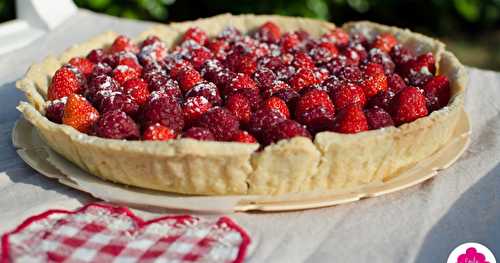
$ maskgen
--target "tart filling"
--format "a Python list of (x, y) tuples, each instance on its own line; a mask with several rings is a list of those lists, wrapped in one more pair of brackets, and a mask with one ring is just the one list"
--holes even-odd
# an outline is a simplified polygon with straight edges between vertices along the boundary
[(110, 32), (68, 50), (60, 59), (49, 57), (40, 64), (33, 65), (18, 87), (25, 92), (30, 103), (21, 103), (19, 108), (51, 148), (85, 170), (104, 179), (145, 188), (189, 194), (276, 194), (332, 190), (344, 190), (386, 180), (396, 176), (400, 170), (428, 157), (449, 140), (463, 106), (463, 95), (466, 79), (464, 68), (440, 42), (409, 31), (366, 22), (347, 23), (340, 29), (329, 23), (308, 19), (274, 16), (223, 15), (212, 18), (156, 27), (142, 34), (138, 42)]

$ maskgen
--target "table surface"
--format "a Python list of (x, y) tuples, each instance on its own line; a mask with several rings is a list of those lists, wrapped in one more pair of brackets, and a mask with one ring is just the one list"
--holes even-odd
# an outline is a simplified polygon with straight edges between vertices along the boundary
[[(331, 262), (338, 261), (359, 262), (445, 262), (450, 251), (461, 243), (474, 241), (487, 245), (500, 260), (500, 195), (497, 193), (500, 189), (500, 73), (468, 68), (470, 79), (466, 96), (466, 107), (472, 126), (472, 144), (463, 156), (451, 167), (439, 173), (437, 177), (412, 188), (396, 193), (339, 206), (305, 211), (274, 213), (239, 213), (229, 215), (246, 228), (254, 240), (255, 248), (248, 258), (248, 262)], [(120, 19), (81, 10), (73, 18), (28, 46), (0, 57), (0, 233), (11, 229), (28, 216), (53, 208), (73, 209), (95, 200), (88, 195), (64, 186), (35, 172), (18, 157), (11, 143), (11, 130), (19, 114), (15, 107), (23, 97), (15, 88), (15, 81), (21, 78), (31, 64), (40, 61), (49, 54), (58, 54), (72, 45), (83, 41), (99, 33), (110, 30), (133, 36), (150, 27), (150, 23)], [(180, 213), (177, 211), (137, 211), (148, 219), (162, 213)]]

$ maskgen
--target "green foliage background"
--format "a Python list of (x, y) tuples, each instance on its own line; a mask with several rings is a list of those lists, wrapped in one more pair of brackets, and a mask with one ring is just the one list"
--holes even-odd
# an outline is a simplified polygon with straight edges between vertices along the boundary
[[(369, 20), (404, 27), (441, 38), (455, 51), (466, 64), (500, 70), (500, 4), (500, 0), (346, 0), (197, 0), (74, 0), (78, 6), (106, 14), (134, 19), (150, 20), (162, 22), (188, 20), (228, 12), (235, 14), (246, 13), (267, 14), (271, 13), (278, 14), (309, 17), (328, 20), (339, 24), (351, 20)], [(7, 20), (14, 17), (14, 0), (0, 0), (0, 21)]]

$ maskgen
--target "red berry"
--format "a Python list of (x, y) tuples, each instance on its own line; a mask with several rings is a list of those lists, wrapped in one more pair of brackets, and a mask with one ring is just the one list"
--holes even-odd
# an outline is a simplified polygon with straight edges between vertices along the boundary
[(139, 109), (139, 105), (129, 96), (121, 92), (101, 92), (102, 97), (100, 100), (100, 104), (96, 105), (101, 113), (104, 113), (110, 111), (120, 110), (132, 116), (136, 115)]
[(246, 74), (238, 73), (235, 77), (231, 79), (224, 91), (225, 95), (228, 95), (240, 90), (247, 89), (257, 89), (256, 83), (247, 75)]
[(129, 95), (137, 104), (142, 105), (146, 103), (148, 99), (150, 94), (147, 83), (142, 79), (140, 78), (136, 78), (138, 79), (133, 79), (129, 80), (123, 84), (122, 88), (123, 88), (125, 94)]
[(193, 67), (191, 63), (189, 61), (185, 60), (177, 60), (171, 64), (166, 64), (169, 65), (170, 72), (169, 73), (171, 78), (177, 78), (180, 73), (187, 70), (188, 69), (192, 69)]
[(149, 100), (144, 106), (142, 112), (142, 120), (145, 127), (158, 123), (164, 126), (168, 127), (172, 129), (177, 133), (183, 129), (184, 125), (184, 119), (182, 110), (180, 106), (177, 101), (173, 98), (169, 96), (159, 93), (152, 93)]
[(63, 99), (54, 100), (49, 102), (46, 109), (45, 115), (50, 121), (61, 124), (64, 112), (64, 108), (66, 104), (67, 99), (63, 97)]
[(249, 101), (245, 95), (237, 93), (232, 95), (227, 98), (225, 107), (242, 123), (244, 124), (249, 122), (251, 114), (251, 106)]
[(376, 48), (374, 48), (369, 51), (369, 54), (368, 61), (374, 63), (379, 64), (383, 66), (384, 72), (386, 74), (391, 74), (394, 72), (395, 68), (395, 64), (392, 60), (390, 56), (386, 53)]
[(397, 40), (392, 34), (388, 33), (382, 33), (378, 35), (377, 36), (372, 45), (373, 48), (375, 48), (379, 49), (384, 52), (389, 53), (395, 45), (399, 44)]
[(226, 59), (224, 63), (228, 68), (234, 72), (242, 73), (248, 75), (252, 75), (255, 71), (257, 67), (257, 60), (255, 55), (249, 52), (244, 53), (240, 53), (236, 51), (233, 51), (227, 55)]
[(214, 107), (204, 114), (202, 116), (199, 122), (200, 126), (209, 129), (214, 135), (217, 140), (222, 141), (230, 141), (234, 135), (239, 129), (239, 123), (235, 116), (230, 112), (226, 109), (219, 107)]
[(185, 69), (180, 72), (177, 76), (177, 81), (178, 81), (182, 91), (186, 92), (192, 88), (194, 86), (199, 83), (203, 80), (199, 72), (194, 69)]
[(338, 51), (334, 43), (328, 42), (321, 42), (318, 44), (309, 51), (309, 54), (317, 64), (320, 63), (325, 63), (330, 61), (338, 56)]
[(394, 93), (397, 93), (407, 87), (406, 83), (404, 81), (398, 74), (395, 73), (393, 74), (388, 75), (387, 80), (388, 78), (388, 90)]
[(136, 69), (137, 68), (130, 67), (126, 65), (118, 65), (113, 71), (113, 78), (121, 85), (122, 85), (127, 81), (131, 79), (139, 78), (141, 76), (141, 72)]
[(374, 96), (370, 98), (369, 102), (368, 103), (369, 108), (374, 108), (376, 107), (381, 108), (387, 111), (389, 111), (390, 105), (392, 100), (395, 95), (396, 94), (391, 91), (386, 91), (388, 92), (381, 92)]
[(242, 89), (232, 93), (235, 94), (241, 94), (245, 96), (248, 100), (252, 111), (254, 111), (258, 108), (260, 107), (262, 99), (262, 97), (261, 97), (258, 89)]
[(365, 115), (362, 109), (357, 105), (350, 105), (339, 111), (333, 125), (333, 130), (337, 132), (344, 133), (356, 133), (368, 130), (369, 129), (367, 120)]
[(449, 101), (451, 96), (451, 92), (448, 78), (444, 75), (440, 75), (434, 77), (427, 82), (423, 88), (425, 97), (427, 98), (427, 104), (430, 111), (437, 110), (447, 105)]
[(346, 83), (337, 89), (333, 90), (331, 94), (332, 94), (332, 98), (336, 109), (341, 109), (345, 107), (353, 104), (357, 104), (363, 108), (366, 103), (366, 98), (362, 88), (355, 84), (350, 84)]
[(210, 82), (200, 82), (191, 88), (185, 95), (185, 97), (189, 97), (202, 96), (206, 98), (213, 106), (221, 105), (222, 101), (219, 90), (218, 89), (214, 83)]
[(83, 133), (89, 133), (95, 123), (99, 118), (99, 112), (94, 108), (90, 102), (80, 95), (76, 94), (72, 94), (68, 96), (67, 102), (64, 109), (64, 115), (63, 113), (62, 123), (70, 126), (74, 128)]
[(226, 58), (228, 47), (229, 49), (229, 43), (224, 40), (217, 39), (213, 39), (208, 41), (207, 48), (213, 53), (215, 58), (219, 60), (223, 60)]
[(105, 53), (103, 49), (93, 49), (87, 54), (86, 58), (91, 61), (91, 62), (96, 64), (100, 62), (104, 59), (105, 55)]
[(276, 79), (276, 77), (275, 73), (271, 70), (265, 67), (261, 67), (256, 70), (256, 71), (253, 76), (256, 83), (259, 87), (263, 90), (270, 87)]
[(291, 86), (286, 83), (282, 81), (278, 80), (276, 80), (269, 85), (267, 89), (264, 89), (262, 93), (263, 97), (268, 98), (273, 96), (280, 91), (285, 90), (291, 90)]
[(400, 67), (400, 71), (402, 76), (407, 79), (409, 84), (415, 86), (422, 86), (435, 75), (435, 61), (434, 57), (432, 53), (428, 52), (419, 56), (415, 59), (409, 61)]
[(390, 54), (397, 67), (399, 67), (414, 59), (414, 55), (413, 54), (409, 49), (404, 47), (400, 44), (394, 46), (391, 51)]
[(275, 43), (279, 42), (281, 34), (281, 30), (280, 29), (275, 23), (268, 21), (259, 27), (254, 37), (259, 40), (265, 42), (271, 43)]
[(300, 68), (291, 78), (289, 81), (290, 86), (296, 91), (299, 91), (304, 88), (311, 85), (318, 83), (318, 80), (317, 80), (313, 71), (309, 69), (304, 68)]
[(112, 92), (116, 92), (120, 90), (119, 85), (114, 79), (107, 75), (101, 74), (103, 75), (98, 75), (91, 79), (88, 83), (87, 88), (84, 92), (85, 97), (89, 99), (94, 105), (99, 105), (104, 95)]
[(188, 40), (192, 40), (201, 45), (204, 45), (206, 42), (208, 38), (207, 34), (204, 31), (197, 27), (191, 27), (185, 32), (182, 38), (181, 42), (184, 42)]
[(269, 127), (265, 129), (262, 141), (265, 145), (285, 139), (290, 139), (298, 136), (302, 137), (311, 138), (310, 134), (304, 126), (292, 120), (285, 120), (273, 126)]
[(290, 118), (290, 114), (289, 110), (285, 101), (277, 97), (270, 97), (264, 101), (262, 107), (265, 108), (272, 110), (276, 110), (283, 114), (287, 119)]
[(251, 115), (250, 121), (248, 125), (249, 131), (254, 135), (261, 137), (264, 130), (269, 128), (285, 120), (286, 120), (285, 116), (279, 112), (274, 110), (266, 109), (260, 109), (255, 112)]
[(197, 48), (190, 51), (189, 60), (195, 69), (199, 70), (205, 62), (213, 57), (212, 53), (208, 49), (204, 47), (199, 47), (201, 48)]
[(197, 122), (201, 116), (202, 115), (209, 110), (212, 106), (211, 104), (205, 97), (201, 96), (196, 96), (194, 97), (189, 97), (184, 101), (183, 106), (184, 119), (187, 124), (193, 124)]
[(200, 127), (192, 127), (190, 128), (184, 132), (183, 137), (188, 138), (190, 138), (198, 140), (215, 140), (215, 138), (211, 131), (209, 129)]
[(77, 57), (70, 59), (69, 62), (67, 62), (79, 70), (84, 76), (88, 76), (93, 72), (94, 64), (89, 59), (81, 57)]
[(121, 35), (117, 37), (112, 44), (110, 50), (111, 53), (117, 53), (123, 51), (128, 51), (136, 53), (138, 52), (138, 48), (135, 44), (134, 45), (130, 39), (122, 35)]
[(50, 85), (48, 89), (47, 96), (49, 100), (54, 100), (69, 96), (69, 95), (81, 92), (82, 84), (80, 79), (75, 71), (68, 67), (64, 66), (57, 70), (52, 78)]
[(349, 34), (342, 29), (340, 28), (336, 28), (332, 30), (329, 32), (330, 37), (336, 45), (336, 46), (341, 47), (347, 46), (349, 43)]
[(250, 134), (246, 131), (243, 131), (241, 130), (234, 134), (232, 141), (244, 143), (257, 143), (257, 140)]
[(105, 138), (116, 139), (123, 139), (134, 140), (139, 138), (140, 136), (139, 128), (132, 118), (128, 116), (125, 112), (118, 110), (105, 112), (96, 124), (95, 131), (97, 136)]
[(152, 125), (145, 129), (144, 133), (143, 134), (143, 139), (146, 140), (166, 141), (177, 138), (176, 137), (176, 135), (175, 131), (158, 123)]
[(315, 133), (327, 130), (331, 125), (334, 119), (335, 113), (331, 108), (327, 108), (322, 106), (318, 106), (302, 111), (297, 111), (296, 116), (296, 120), (300, 123), (307, 126), (308, 130), (314, 134)]
[(365, 110), (365, 115), (370, 129), (372, 130), (390, 126), (394, 126), (394, 123), (389, 113), (384, 110), (385, 109), (379, 108), (372, 108)]
[(324, 91), (314, 89), (304, 94), (302, 97), (300, 97), (297, 103), (296, 110), (296, 115), (298, 115), (302, 112), (306, 111), (309, 109), (317, 107), (324, 107), (327, 111), (331, 112), (335, 112), (335, 107), (327, 93)]
[(388, 86), (387, 77), (385, 76), (383, 67), (381, 65), (373, 63), (369, 63), (366, 67), (365, 72), (365, 78), (362, 84), (362, 87), (367, 98), (369, 98), (375, 95), (380, 92), (386, 91)]
[(428, 110), (426, 104), (426, 98), (417, 88), (413, 87), (406, 88), (396, 95), (391, 104), (391, 115), (396, 125), (400, 125), (404, 123), (411, 122), (417, 119), (428, 115)]
[(298, 50), (301, 42), (298, 35), (294, 33), (285, 33), (282, 37), (280, 43), (282, 52), (286, 53), (288, 52), (292, 52)]
[(313, 59), (306, 53), (304, 52), (297, 52), (294, 57), (294, 59), (292, 63), (293, 66), (300, 69), (300, 68), (313, 69), (315, 66)]

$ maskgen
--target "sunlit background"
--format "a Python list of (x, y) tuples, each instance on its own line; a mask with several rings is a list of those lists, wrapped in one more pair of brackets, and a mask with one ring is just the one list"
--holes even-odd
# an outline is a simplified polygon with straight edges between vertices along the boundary
[[(310, 17), (327, 20), (340, 24), (350, 20), (368, 20), (402, 27), (406, 27), (419, 32), (437, 37), (447, 43), (449, 49), (455, 52), (465, 64), (487, 69), (500, 70), (500, 0), (428, 0), (424, 1), (412, 0), (277, 0), (177, 0), (123, 0), (119, 1), (107, 0), (75, 0), (77, 5), (94, 11), (122, 17), (163, 22), (189, 20), (227, 12), (235, 14), (245, 13), (268, 14), (278, 14)], [(0, 0), (0, 22), (15, 18), (15, 7), (14, 0)]]

